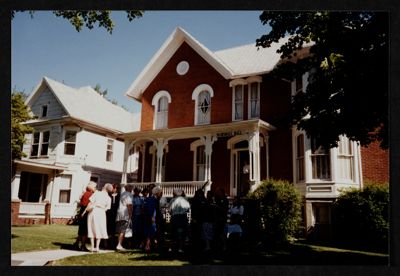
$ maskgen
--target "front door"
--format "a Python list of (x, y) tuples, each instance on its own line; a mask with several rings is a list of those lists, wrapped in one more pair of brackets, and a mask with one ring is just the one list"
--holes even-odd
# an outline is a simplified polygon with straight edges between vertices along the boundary
[(235, 158), (235, 166), (234, 170), (235, 170), (234, 176), (235, 174), (235, 179), (236, 195), (240, 197), (242, 197), (246, 196), (249, 191), (250, 187), (249, 182), (250, 169), (249, 162), (249, 154), (248, 149), (239, 149), (236, 151)]

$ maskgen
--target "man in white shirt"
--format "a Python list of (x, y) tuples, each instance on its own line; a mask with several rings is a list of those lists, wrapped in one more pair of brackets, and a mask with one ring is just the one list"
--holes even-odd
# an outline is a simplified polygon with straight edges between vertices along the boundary
[(117, 250), (122, 251), (126, 251), (126, 250), (122, 245), (125, 235), (125, 233), (130, 226), (133, 210), (133, 206), (132, 199), (133, 201), (132, 189), (132, 185), (128, 184), (125, 186), (125, 190), (122, 194), (121, 192), (119, 207), (117, 212), (116, 221), (116, 233), (118, 233), (119, 234), (118, 239), (118, 244), (116, 248)]

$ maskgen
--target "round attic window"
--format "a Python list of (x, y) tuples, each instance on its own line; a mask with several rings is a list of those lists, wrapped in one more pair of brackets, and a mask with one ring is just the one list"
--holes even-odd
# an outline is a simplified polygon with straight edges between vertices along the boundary
[(188, 72), (189, 68), (189, 63), (186, 61), (182, 61), (177, 65), (176, 70), (179, 75), (184, 75)]

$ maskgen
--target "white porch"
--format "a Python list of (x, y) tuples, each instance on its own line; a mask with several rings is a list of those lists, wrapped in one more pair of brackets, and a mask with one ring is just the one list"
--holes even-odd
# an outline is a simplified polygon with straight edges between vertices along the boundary
[[(219, 168), (217, 164), (212, 165), (211, 160), (216, 149), (214, 143), (220, 139), (226, 141), (223, 144), (219, 143), (219, 146), (223, 146), (227, 157), (227, 162), (228, 169), (216, 172), (223, 175), (225, 183), (229, 183), (230, 187), (228, 192), (231, 196), (237, 193), (236, 177), (239, 166), (235, 159), (237, 155), (237, 149), (234, 145), (242, 141), (246, 141), (246, 146), (245, 151), (248, 151), (249, 181), (251, 190), (254, 190), (259, 184), (261, 180), (261, 154), (268, 156), (268, 131), (276, 129), (273, 126), (261, 120), (249, 120), (220, 124), (206, 125), (169, 129), (161, 129), (128, 133), (124, 135), (125, 143), (124, 169), (121, 181), (122, 185), (127, 184), (127, 161), (132, 150), (135, 152), (140, 152), (140, 165), (138, 169), (141, 173), (138, 182), (130, 183), (137, 187), (143, 188), (152, 183), (162, 188), (164, 196), (170, 197), (174, 188), (182, 188), (187, 196), (191, 197), (197, 189), (201, 188), (206, 192), (211, 189), (216, 173), (211, 174), (212, 168)], [(177, 140), (190, 140), (190, 146), (187, 150), (187, 154), (193, 154), (193, 164), (189, 168), (193, 170), (192, 179), (175, 181), (171, 177), (165, 181), (165, 171), (171, 166), (171, 162), (175, 166), (173, 159), (166, 163), (165, 155), (170, 154), (169, 149), (169, 142)], [(197, 164), (198, 154), (197, 147), (202, 146), (202, 151), (201, 166)], [(151, 179), (148, 175), (150, 161), (145, 158), (152, 158)], [(266, 170), (268, 173), (268, 157), (266, 157)], [(260, 146), (264, 146), (265, 151), (260, 152)], [(189, 165), (185, 163), (187, 171)], [(182, 156), (176, 156), (177, 159)], [(147, 171), (147, 177), (144, 176)]]

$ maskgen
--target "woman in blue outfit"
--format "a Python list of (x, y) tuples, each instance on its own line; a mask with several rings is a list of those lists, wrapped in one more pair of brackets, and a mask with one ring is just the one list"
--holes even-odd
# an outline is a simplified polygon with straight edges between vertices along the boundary
[(154, 240), (157, 228), (156, 222), (157, 220), (157, 215), (159, 215), (159, 200), (162, 195), (162, 190), (159, 186), (152, 188), (152, 195), (145, 198), (143, 207), (144, 211), (144, 235), (146, 240), (145, 249), (146, 253), (150, 252), (151, 246), (151, 241)]

